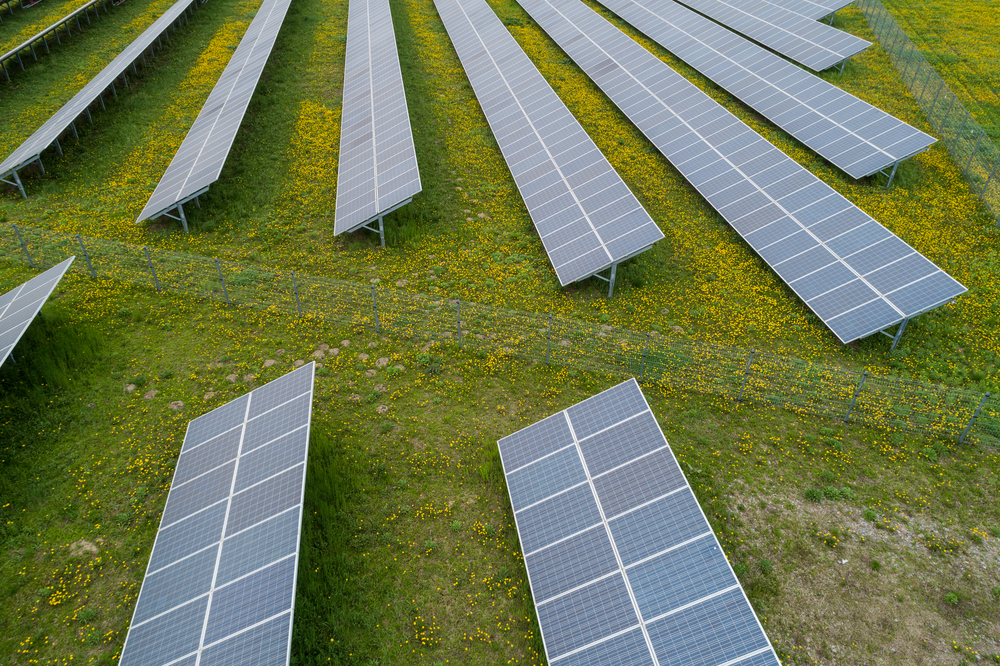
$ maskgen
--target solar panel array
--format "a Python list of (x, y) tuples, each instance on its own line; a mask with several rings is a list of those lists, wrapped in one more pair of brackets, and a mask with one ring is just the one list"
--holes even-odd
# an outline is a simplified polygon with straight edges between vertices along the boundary
[(670, 0), (598, 0), (622, 18), (845, 172), (855, 178), (870, 176), (928, 148), (936, 139), (806, 71)]
[(548, 662), (559, 666), (608, 664), (776, 666), (780, 663), (634, 378), (500, 440), (498, 444)]
[(870, 335), (948, 301), (966, 290), (963, 286), (822, 181), (780, 151), (721, 106), (579, 0), (521, 0), (528, 13), (591, 78), (829, 328), (844, 343)]
[(310, 363), (190, 422), (184, 440), (146, 573), (119, 662), (123, 666), (157, 666), (171, 664), (210, 666), (270, 666), (289, 663), (290, 647), (315, 364)]
[(189, 9), (197, 5), (198, 0), (180, 0), (174, 4), (72, 98), (54, 114), (34, 133), (0, 164), (0, 179), (38, 159), (42, 152), (56, 141), (61, 134), (102, 95), (105, 90), (137, 59), (175, 22)]
[(766, 0), (771, 3), (812, 19), (817, 20), (833, 13), (850, 5), (854, 0)]
[(438, 10), (525, 203), (562, 286), (586, 278), (646, 249), (664, 235), (490, 8), (483, 0), (434, 0)]
[(12, 290), (0, 295), (0, 367), (12, 353), (14, 347), (24, 334), (76, 257), (71, 257)]
[(209, 185), (218, 179), (230, 149), (287, 12), (291, 0), (264, 0), (195, 121), (137, 220), (155, 218), (206, 191)]
[[(0, 67), (3, 71), (7, 80), (11, 80), (6, 65), (6, 61), (17, 58), (22, 70), (24, 66), (19, 54), (25, 51), (30, 51), (37, 62), (37, 56), (33, 45), (40, 41), (44, 44), (46, 51), (50, 50), (46, 35), (51, 35), (59, 43), (58, 30), (64, 26), (68, 35), (72, 35), (71, 28), (71, 22), (75, 21), (79, 29), (83, 30), (79, 18), (82, 13), (90, 25), (89, 9), (94, 8), (99, 19), (99, 10), (95, 6), (100, 3), (108, 10), (103, 0), (91, 0), (37, 33), (6, 53), (0, 56)], [(11, 10), (9, 3), (0, 2), (0, 6), (6, 5)]]
[(871, 43), (827, 25), (804, 17), (782, 7), (759, 0), (681, 0), (689, 7), (747, 36), (779, 53), (816, 71), (821, 71), (835, 65), (867, 48)]
[(388, 0), (351, 0), (349, 6), (335, 221), (335, 234), (354, 230), (409, 199), (422, 190)]

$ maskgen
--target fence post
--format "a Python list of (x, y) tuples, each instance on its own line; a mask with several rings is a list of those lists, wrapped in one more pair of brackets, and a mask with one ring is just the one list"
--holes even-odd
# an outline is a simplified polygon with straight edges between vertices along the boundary
[(457, 299), (457, 321), (458, 337), (458, 341), (459, 349), (462, 350), (462, 339), (461, 316), (461, 303), (460, 299)]
[(154, 282), (157, 293), (160, 293), (161, 290), (157, 275), (150, 255), (146, 246), (143, 247), (143, 248)]
[(29, 264), (31, 268), (36, 269), (36, 267), (25, 243), (21, 235), (17, 226), (12, 223), (13, 228), (21, 246), (28, 260)]
[(856, 403), (856, 401), (864, 385), (868, 375), (868, 371), (865, 370), (855, 390), (851, 403), (843, 420), (844, 424), (848, 422), (851, 413)]
[(293, 285), (293, 291), (295, 296), (298, 314), (299, 317), (301, 317), (302, 313), (299, 295), (297, 288), (297, 284), (296, 280), (295, 271), (292, 271), (291, 274)]
[(373, 305), (374, 317), (376, 328), (376, 333), (380, 334), (381, 331), (379, 318), (376, 299), (375, 285), (373, 283), (371, 286), (371, 296)]
[(552, 328), (552, 314), (551, 311), (548, 315), (548, 328), (547, 335), (546, 358), (546, 365), (548, 365), (550, 361), (551, 336)]
[(987, 391), (983, 396), (979, 404), (965, 429), (964, 430), (959, 440), (959, 444), (962, 444), (974, 425), (985, 403), (991, 395)]
[(227, 305), (231, 305), (231, 303), (226, 286), (222, 272), (219, 260), (215, 257), (215, 264), (217, 268), (218, 276), (226, 299)]
[(970, 157), (963, 171), (964, 176), (968, 170), (971, 166), (971, 164), (977, 152), (984, 135), (985, 135), (985, 131), (981, 131), (978, 139), (971, 153), (970, 152)]
[(650, 333), (647, 332), (644, 349), (642, 354), (640, 371), (639, 376), (639, 381), (642, 381), (644, 374), (644, 367), (648, 350), (648, 344), (650, 336)]
[(755, 350), (751, 350), (745, 367), (744, 376), (736, 401), (740, 402), (746, 385), (751, 374), (750, 370), (755, 354)]
[[(998, 166), (1000, 166), (1000, 157), (997, 161), (993, 166), (986, 182), (984, 185), (979, 198), (982, 199), (985, 195), (985, 193), (996, 171)], [(1000, 224), (1000, 222), (997, 223)]]
[(82, 241), (80, 234), (76, 234), (76, 237), (87, 262), (88, 268), (91, 274), (93, 279), (97, 279), (96, 273), (92, 265), (91, 260), (87, 251)]

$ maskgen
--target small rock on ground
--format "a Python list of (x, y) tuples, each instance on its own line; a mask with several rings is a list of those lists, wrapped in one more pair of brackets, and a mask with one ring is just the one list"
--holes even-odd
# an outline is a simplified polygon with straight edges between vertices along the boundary
[(369, 348), (373, 348), (378, 346), (378, 343), (376, 342), (372, 342), (368, 343), (368, 345)]
[(398, 287), (404, 287), (408, 284), (407, 280), (399, 280), (394, 284)]
[(252, 374), (246, 374), (242, 377), (244, 381), (249, 383), (254, 381), (256, 378), (256, 376)]
[(204, 394), (203, 399), (207, 401), (208, 400), (213, 399), (217, 392), (211, 391)]
[(389, 359), (386, 357), (382, 357), (376, 360), (376, 367), (381, 368), (382, 368), (388, 365)]
[(277, 364), (277, 360), (273, 359), (266, 359), (263, 365), (263, 368), (268, 368), (273, 366)]
[(360, 402), (361, 398), (363, 397), (358, 394), (354, 393), (352, 393), (347, 399), (353, 402)]
[(675, 333), (682, 334), (685, 332), (683, 328), (677, 325), (672, 326), (672, 329)]
[(376, 409), (376, 411), (380, 414), (384, 414), (389, 411), (389, 407), (385, 405), (379, 405)]
[(325, 358), (325, 352), (322, 350), (316, 350), (310, 355), (314, 358), (321, 359)]
[(284, 355), (285, 351), (284, 349), (279, 349), (274, 353), (278, 356)]
[(571, 345), (570, 341), (568, 340), (561, 340), (558, 345), (562, 346), (567, 347)]
[(350, 345), (350, 341), (348, 340), (342, 340), (340, 344), (341, 347), (347, 347)]
[(235, 373), (226, 376), (226, 379), (231, 382), (234, 383), (237, 381), (238, 377)]
[(144, 399), (150, 400), (154, 398), (159, 392), (157, 389), (151, 389), (151, 390), (145, 393), (143, 397), (144, 397)]
[(382, 384), (380, 384), (375, 386), (374, 390), (380, 393), (383, 393), (387, 391), (387, 387)]
[(338, 356), (340, 351), (339, 348), (332, 348), (327, 351), (327, 356)]
[(135, 392), (136, 388), (137, 388), (135, 384), (133, 384), (129, 383), (124, 386), (124, 392), (129, 393)]
[(173, 401), (169, 403), (169, 407), (174, 410), (179, 410), (183, 408), (185, 404), (181, 401)]
[(303, 366), (305, 363), (305, 361), (301, 359), (298, 359), (293, 362), (293, 368), (297, 368)]
[(318, 349), (322, 351), (326, 351), (326, 350), (330, 349), (329, 345), (325, 343), (322, 343), (318, 345)]
[(85, 540), (80, 540), (70, 544), (70, 557), (77, 557), (88, 554), (97, 554), (99, 551), (98, 547), (92, 542)]
[(357, 356), (358, 360), (362, 362), (367, 361), (370, 357), (368, 354), (362, 353)]
[(405, 367), (403, 365), (399, 364), (396, 365), (392, 367), (396, 369), (400, 371), (406, 370), (405, 369)]
[(375, 369), (369, 369), (365, 371), (365, 375), (368, 377), (373, 377), (377, 374)]

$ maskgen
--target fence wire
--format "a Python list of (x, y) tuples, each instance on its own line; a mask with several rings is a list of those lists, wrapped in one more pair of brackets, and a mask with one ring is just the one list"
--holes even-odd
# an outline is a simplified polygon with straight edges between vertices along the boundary
[(78, 256), (70, 270), (81, 275), (110, 279), (140, 287), (261, 310), (283, 317), (304, 317), (384, 334), (458, 346), (496, 367), (511, 357), (606, 374), (632, 376), (670, 390), (708, 394), (735, 401), (765, 403), (797, 413), (1000, 448), (1000, 397), (866, 372), (860, 373), (829, 365), (771, 353), (676, 339), (653, 332), (645, 333), (548, 314), (530, 313), (465, 301), (437, 299), (378, 284), (367, 285), (342, 280), (32, 228), (9, 225), (0, 229), (0, 260), (32, 265), (40, 271), (62, 262), (69, 254)]
[(918, 49), (879, 0), (856, 0), (855, 4), (861, 9), (881, 46), (886, 50), (904, 82), (918, 102), (936, 136), (943, 141), (966, 180), (1000, 224), (1000, 149)]

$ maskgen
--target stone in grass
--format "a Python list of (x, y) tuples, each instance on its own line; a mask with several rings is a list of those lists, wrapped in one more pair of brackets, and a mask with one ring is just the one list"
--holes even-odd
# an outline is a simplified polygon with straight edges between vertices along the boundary
[(370, 357), (368, 354), (362, 353), (357, 356), (358, 361), (363, 362), (367, 361)]
[(340, 348), (332, 348), (327, 351), (327, 356), (331, 357), (339, 355), (340, 350), (338, 349)]
[(397, 370), (401, 371), (405, 370), (405, 367), (403, 365), (399, 364), (396, 365), (392, 367)]
[(409, 281), (405, 280), (401, 279), (402, 280), (397, 280), (395, 284), (396, 286), (402, 288), (402, 287), (406, 287)]
[(387, 391), (387, 387), (383, 384), (379, 384), (374, 387), (374, 390), (380, 393), (384, 393)]
[(674, 332), (680, 334), (684, 334), (685, 330), (681, 327), (677, 325), (674, 325), (671, 327)]
[(284, 355), (285, 351), (284, 349), (277, 349), (275, 353), (278, 356)]
[(93, 543), (87, 540), (80, 540), (70, 544), (70, 557), (79, 557), (92, 554), (98, 554), (99, 548)]
[(377, 413), (380, 414), (384, 414), (388, 412), (389, 411), (389, 407), (385, 405), (379, 405), (376, 409)]
[(239, 377), (234, 373), (226, 376), (226, 380), (230, 381), (231, 383), (235, 383)]
[(330, 349), (329, 345), (325, 343), (322, 343), (318, 345), (318, 349), (322, 351), (326, 351), (326, 350)]
[(267, 359), (263, 364), (263, 368), (269, 368), (277, 364), (277, 360), (273, 359)]
[(373, 377), (377, 374), (375, 369), (369, 369), (365, 371), (365, 375), (368, 377)]
[(256, 377), (255, 375), (251, 374), (245, 374), (243, 377), (244, 382), (251, 383), (255, 381)]
[(386, 357), (382, 357), (376, 360), (376, 367), (378, 368), (382, 368), (388, 365), (389, 361), (390, 360)]
[(571, 346), (571, 342), (568, 340), (563, 339), (565, 340), (561, 340), (558, 344), (561, 346), (567, 347)]
[(362, 396), (358, 394), (354, 393), (352, 393), (348, 398), (349, 401), (355, 402), (359, 402), (362, 398)]
[(150, 400), (154, 398), (160, 392), (156, 389), (152, 389), (150, 390), (143, 395), (144, 399)]
[(325, 352), (322, 350), (315, 350), (310, 356), (317, 359), (321, 359), (325, 358)]
[(344, 348), (349, 346), (350, 345), (350, 341), (348, 340), (342, 340), (340, 344), (340, 347)]
[(183, 409), (184, 403), (178, 400), (179, 401), (171, 401), (168, 406), (173, 410), (177, 411)]
[(373, 342), (375, 341), (368, 343), (368, 347), (371, 348), (377, 347), (378, 346), (378, 342)]
[(124, 392), (129, 393), (131, 393), (135, 391), (137, 387), (135, 384), (130, 383), (124, 385)]
[(305, 361), (301, 359), (298, 359), (293, 362), (293, 368), (298, 368), (304, 365)]
[(210, 391), (206, 393), (205, 393), (203, 397), (203, 400), (209, 400), (215, 397), (216, 393), (215, 391)]

